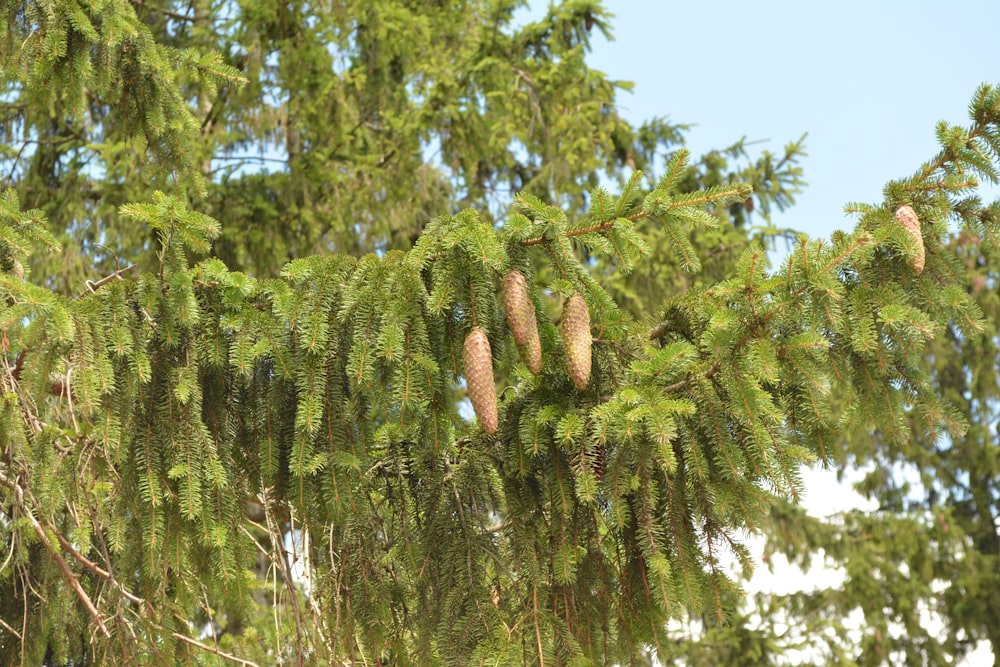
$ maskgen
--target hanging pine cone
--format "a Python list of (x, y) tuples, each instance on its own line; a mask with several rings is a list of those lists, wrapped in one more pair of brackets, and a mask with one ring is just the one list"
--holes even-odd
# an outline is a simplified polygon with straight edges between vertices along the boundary
[(468, 394), (478, 420), (484, 431), (492, 436), (498, 429), (498, 411), (492, 365), (492, 354), (486, 331), (480, 327), (474, 327), (467, 336), (464, 343), (463, 355)]
[(896, 209), (895, 216), (897, 220), (908, 232), (913, 238), (918, 248), (918, 252), (909, 259), (909, 263), (916, 274), (921, 274), (923, 270), (925, 261), (925, 256), (924, 245), (919, 220), (913, 209), (908, 205), (903, 205)]
[(569, 374), (578, 389), (583, 390), (588, 384), (591, 371), (591, 347), (592, 341), (589, 312), (585, 301), (579, 293), (575, 293), (565, 302), (562, 319), (561, 329)]
[(501, 284), (505, 311), (509, 326), (522, 359), (530, 371), (537, 376), (540, 372), (542, 364), (541, 357), (541, 348), (535, 309), (529, 295), (525, 279), (519, 271), (511, 270), (507, 274)]

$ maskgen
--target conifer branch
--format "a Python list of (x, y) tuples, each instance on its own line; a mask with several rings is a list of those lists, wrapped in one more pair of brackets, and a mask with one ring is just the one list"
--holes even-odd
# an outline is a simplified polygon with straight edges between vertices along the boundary
[[(610, 220), (585, 227), (568, 230), (563, 233), (564, 236), (570, 238), (596, 232), (605, 231), (613, 227), (617, 219)], [(520, 246), (527, 247), (537, 245), (548, 242), (550, 240), (544, 236), (539, 236), (520, 241)], [(623, 217), (628, 220), (634, 222), (650, 216), (649, 212), (642, 211)]]
[(105, 570), (98, 565), (81, 554), (75, 549), (61, 533), (57, 531), (53, 531), (63, 550), (70, 554), (77, 562), (94, 574), (108, 581), (118, 588), (122, 595), (129, 601), (141, 606), (145, 607), (145, 600), (131, 593), (115, 580), (111, 573)]
[(7, 478), (4, 473), (0, 470), (0, 481), (13, 489), (17, 503), (31, 524), (40, 541), (55, 561), (64, 578), (74, 591), (81, 602), (90, 614), (105, 637), (110, 639), (111, 635), (104, 623), (103, 618), (80, 583), (76, 575), (71, 571), (63, 558), (52, 546), (43, 527), (35, 517), (32, 511), (26, 504), (24, 498), (24, 489), (17, 483)]
[[(702, 206), (736, 196), (745, 197), (752, 193), (749, 186), (741, 183), (735, 187), (719, 191), (704, 192), (700, 195), (685, 197), (678, 201), (670, 201), (656, 215), (664, 215), (675, 209)], [(618, 217), (588, 226), (563, 231), (563, 236), (569, 238), (597, 232), (606, 231), (616, 224)], [(621, 217), (632, 222), (636, 222), (654, 215), (651, 211), (638, 211)], [(551, 240), (544, 236), (536, 236), (519, 242), (520, 246), (527, 247), (546, 243)]]
[(948, 183), (941, 179), (935, 181), (915, 184), (909, 187), (910, 190), (927, 192), (936, 191), (940, 191), (961, 190), (975, 187), (979, 182), (975, 179), (970, 178), (964, 181), (953, 183)]
[(679, 381), (662, 388), (663, 393), (675, 393), (689, 386), (697, 380), (706, 379), (712, 379), (718, 373), (721, 368), (721, 361), (715, 361), (709, 368), (702, 372), (691, 374)]

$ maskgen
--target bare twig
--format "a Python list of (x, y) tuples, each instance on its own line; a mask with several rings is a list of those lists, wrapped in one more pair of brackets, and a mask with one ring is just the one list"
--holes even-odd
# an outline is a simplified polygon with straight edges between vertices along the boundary
[[(283, 539), (282, 533), (273, 515), (273, 502), (270, 497), (269, 488), (257, 496), (264, 510), (267, 529), (274, 553), (270, 559), (282, 572), (283, 585), (289, 592), (295, 621), (296, 633), (296, 650), (298, 665), (301, 667), (304, 653), (302, 638), (302, 617), (299, 605), (298, 592), (295, 586)], [(294, 544), (294, 527), (291, 534)]]
[(95, 282), (87, 280), (85, 284), (86, 290), (77, 296), (78, 299), (95, 292), (98, 289), (112, 280), (118, 278), (123, 274), (136, 267), (134, 264), (117, 270), (111, 274)]
[(19, 633), (12, 627), (0, 618), (0, 624), (7, 630), (17, 637), (18, 640), (23, 641), (22, 635)]
[(72, 365), (67, 363), (67, 370), (65, 384), (65, 394), (67, 398), (68, 408), (75, 434), (79, 434), (80, 430), (77, 422), (73, 405), (73, 398), (71, 386), (72, 372)]
[(243, 659), (191, 638), (176, 632), (172, 632), (171, 636), (181, 641), (198, 648), (214, 654), (223, 659), (243, 665), (253, 667), (260, 667), (255, 662)]

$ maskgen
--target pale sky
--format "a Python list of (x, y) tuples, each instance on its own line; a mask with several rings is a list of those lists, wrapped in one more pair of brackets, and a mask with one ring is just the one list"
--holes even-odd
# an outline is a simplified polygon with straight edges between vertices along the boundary
[(778, 153), (786, 143), (808, 132), (805, 177), (810, 184), (791, 210), (775, 218), (776, 224), (826, 236), (835, 229), (854, 225), (842, 212), (848, 201), (879, 202), (885, 181), (910, 174), (937, 151), (933, 127), (940, 120), (969, 125), (967, 106), (978, 84), (985, 82), (1000, 84), (1000, 51), (993, 26), (1000, 25), (1000, 1), (955, 2), (844, 0), (834, 3), (778, 1), (655, 2), (606, 1), (614, 15), (615, 42), (596, 39), (589, 63), (613, 78), (635, 81), (635, 91), (619, 99), (627, 119), (634, 122), (663, 115), (676, 122), (697, 124), (688, 137), (694, 154), (726, 146), (745, 135), (750, 140), (770, 139), (763, 147)]
[[(954, 2), (851, 0), (829, 3), (768, 0), (699, 2), (605, 1), (614, 15), (615, 42), (596, 39), (589, 63), (613, 78), (634, 81), (634, 93), (619, 98), (625, 117), (635, 123), (659, 115), (676, 122), (697, 124), (687, 138), (694, 155), (729, 145), (745, 135), (749, 140), (769, 139), (762, 147), (775, 152), (807, 131), (807, 157), (802, 161), (808, 186), (788, 212), (774, 215), (775, 224), (823, 236), (855, 224), (842, 211), (847, 201), (880, 202), (885, 181), (909, 175), (938, 150), (933, 128), (939, 119), (968, 126), (967, 106), (979, 83), (1000, 84), (1000, 51), (993, 26), (1000, 25), (1000, 1)], [(827, 471), (814, 470), (806, 474), (806, 508), (817, 516), (852, 507), (871, 509), (871, 505)], [(762, 590), (840, 581), (836, 572), (798, 576), (785, 567), (772, 574), (760, 566), (748, 590)], [(994, 664), (985, 642), (962, 665), (977, 666)], [(994, 186), (985, 191), (991, 200), (1000, 193)], [(759, 557), (760, 544), (752, 545)]]

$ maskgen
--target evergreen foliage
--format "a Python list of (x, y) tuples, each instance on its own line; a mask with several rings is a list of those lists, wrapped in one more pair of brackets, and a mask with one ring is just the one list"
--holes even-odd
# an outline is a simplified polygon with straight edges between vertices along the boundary
[[(970, 132), (943, 128), (944, 153), (911, 179), (888, 185), (884, 203), (864, 208), (857, 227), (826, 242), (801, 238), (782, 268), (771, 271), (764, 245), (747, 239), (744, 215), (753, 194), (762, 207), (785, 205), (798, 186), (798, 143), (743, 170), (757, 191), (713, 155), (694, 167), (686, 150), (672, 150), (658, 179), (646, 182), (637, 170), (615, 192), (597, 185), (598, 173), (646, 166), (678, 137), (663, 120), (633, 130), (616, 115), (613, 83), (584, 64), (590, 29), (607, 30), (603, 10), (587, 0), (555, 5), (542, 21), (512, 29), (513, 1), (414, 7), (394, 1), (336, 4), (305, 20), (312, 8), (289, 2), (212, 6), (54, 0), (5, 5), (1, 55), (10, 114), (3, 135), (28, 137), (7, 147), (12, 185), (0, 203), (0, 540), (0, 664), (167, 664), (222, 660), (245, 664), (639, 664), (671, 650), (667, 621), (694, 610), (724, 622), (740, 600), (740, 590), (722, 566), (725, 553), (752, 567), (742, 536), (766, 526), (773, 508), (799, 496), (801, 464), (839, 455), (844, 432), (876, 433), (887, 457), (907, 446), (914, 422), (928, 438), (968, 439), (961, 400), (933, 391), (941, 372), (930, 367), (943, 336), (970, 342), (990, 333), (977, 297), (963, 288), (962, 254), (932, 231), (954, 220), (989, 246), (1000, 215), (971, 196), (975, 172), (993, 175), (1000, 97), (993, 87), (978, 91)], [(501, 281), (513, 268), (523, 274), (539, 327), (542, 365), (537, 375), (522, 364), (506, 321)], [(620, 276), (662, 256), (689, 273), (709, 273), (656, 304), (654, 287), (624, 295)], [(486, 348), (499, 381), (497, 427), (463, 420), (458, 406)], [(287, 171), (215, 174), (215, 161), (280, 138)], [(922, 273), (914, 272), (915, 240), (893, 216), (901, 205), (911, 206), (924, 228)], [(705, 243), (728, 238), (723, 260), (705, 258)], [(440, 165), (424, 161), (429, 145), (440, 147)], [(520, 191), (508, 210), (501, 185)], [(463, 355), (470, 332), (479, 340), (473, 356)], [(591, 338), (589, 362), (579, 358), (582, 338)], [(572, 302), (569, 326), (554, 311)]]
[(148, 269), (152, 244), (115, 214), (122, 204), (147, 198), (153, 188), (208, 191), (201, 208), (220, 221), (224, 232), (214, 242), (214, 252), (230, 266), (273, 278), (287, 261), (326, 249), (353, 254), (410, 246), (431, 218), (473, 206), (489, 219), (504, 211), (516, 191), (563, 203), (572, 215), (586, 211), (585, 193), (603, 175), (647, 166), (658, 150), (680, 141), (679, 129), (660, 119), (632, 129), (618, 114), (614, 95), (628, 87), (585, 65), (592, 32), (607, 34), (607, 14), (593, 0), (575, 0), (557, 5), (539, 21), (517, 25), (518, 0), (479, 0), (467, 3), (409, 3), (398, 0), (363, 0), (316, 6), (285, 0), (272, 3), (156, 2), (49, 0), (41, 3), (6, 3), (0, 28), (5, 104), (0, 140), (9, 147), (0, 161), (9, 181), (19, 184), (25, 204), (43, 209), (65, 244), (59, 272), (40, 262), (35, 270), (59, 274), (65, 291), (95, 273), (105, 274), (117, 268), (109, 248)]

